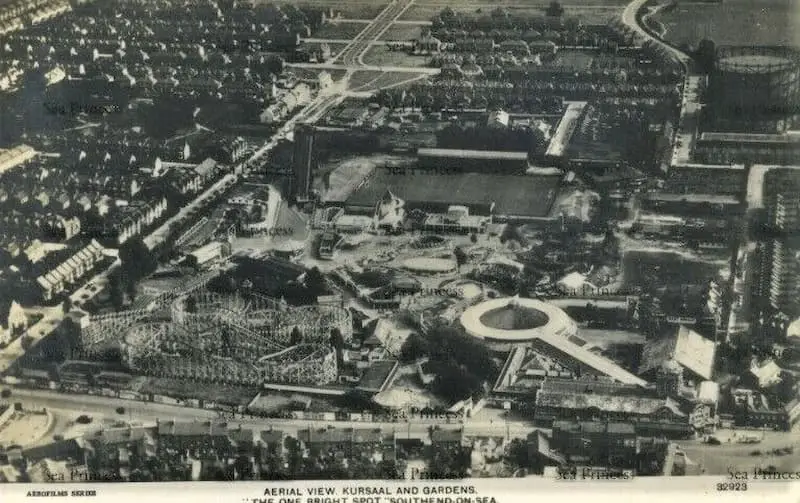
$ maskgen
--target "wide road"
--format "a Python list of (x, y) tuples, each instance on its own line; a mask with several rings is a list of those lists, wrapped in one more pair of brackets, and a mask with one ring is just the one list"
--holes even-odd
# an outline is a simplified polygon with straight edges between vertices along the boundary
[(622, 22), (628, 27), (637, 33), (643, 39), (661, 47), (675, 58), (679, 62), (681, 63), (687, 73), (691, 64), (691, 57), (674, 47), (653, 36), (644, 27), (639, 24), (637, 14), (649, 0), (634, 0), (627, 5), (622, 14)]
[(392, 24), (397, 19), (411, 6), (414, 0), (394, 0), (388, 6), (375, 17), (369, 25), (353, 38), (352, 43), (346, 47), (334, 58), (333, 62), (339, 61), (341, 65), (350, 66), (357, 66), (363, 64), (362, 58), (363, 54), (367, 52), (372, 42), (377, 41), (380, 37)]
[[(12, 391), (11, 402), (21, 402), (24, 409), (35, 410), (45, 408), (56, 411), (67, 411), (95, 416), (104, 416), (137, 421), (174, 420), (178, 421), (211, 420), (219, 418), (217, 411), (148, 402), (143, 402), (102, 396), (62, 393), (46, 390), (33, 390), (24, 388), (10, 387)], [(523, 438), (538, 429), (529, 424), (518, 421), (469, 421), (464, 425), (457, 422), (448, 423), (441, 420), (415, 420), (411, 422), (381, 422), (335, 421), (242, 417), (238, 415), (233, 419), (227, 418), (228, 425), (257, 429), (268, 429), (272, 427), (292, 433), (305, 428), (324, 428), (330, 425), (339, 428), (378, 428), (388, 432), (395, 431), (398, 436), (425, 437), (432, 426), (448, 430), (456, 430), (463, 427), (466, 435), (475, 436), (492, 436), (516, 438)], [(117, 407), (125, 407), (125, 414), (121, 417), (117, 412)]]

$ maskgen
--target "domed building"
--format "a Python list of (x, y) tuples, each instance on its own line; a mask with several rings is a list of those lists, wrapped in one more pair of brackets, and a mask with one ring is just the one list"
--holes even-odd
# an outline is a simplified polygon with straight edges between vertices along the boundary
[(577, 332), (577, 324), (563, 311), (554, 305), (534, 299), (514, 297), (489, 300), (469, 308), (461, 315), (460, 323), (469, 335), (481, 339), (491, 348), (498, 351), (508, 351), (519, 345), (523, 345), (544, 337), (548, 338), (556, 336), (563, 338), (574, 336)]

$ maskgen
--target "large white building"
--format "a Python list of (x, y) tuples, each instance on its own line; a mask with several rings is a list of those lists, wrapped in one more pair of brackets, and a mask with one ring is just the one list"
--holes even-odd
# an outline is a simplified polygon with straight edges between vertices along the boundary
[(22, 164), (35, 157), (37, 153), (33, 148), (27, 145), (19, 145), (13, 148), (0, 150), (0, 174), (10, 170)]
[(16, 301), (12, 301), (8, 308), (5, 312), (0, 312), (0, 345), (6, 345), (23, 332), (27, 326), (27, 318), (23, 309)]
[(42, 296), (44, 300), (50, 300), (55, 296), (65, 291), (69, 285), (76, 282), (92, 269), (103, 257), (103, 247), (93, 239), (88, 245), (81, 249), (69, 258), (50, 271), (40, 276), (36, 280), (42, 291)]

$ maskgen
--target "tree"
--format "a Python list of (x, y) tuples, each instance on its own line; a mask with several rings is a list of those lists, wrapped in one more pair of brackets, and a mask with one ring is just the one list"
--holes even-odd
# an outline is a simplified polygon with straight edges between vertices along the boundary
[(301, 343), (303, 339), (303, 337), (298, 327), (296, 325), (292, 330), (291, 334), (290, 335), (290, 345), (292, 346), (297, 345)]
[(343, 349), (345, 342), (344, 338), (341, 332), (338, 328), (332, 328), (329, 342), (333, 348), (340, 352)]
[(564, 14), (564, 10), (560, 3), (556, 1), (551, 2), (546, 10), (546, 15), (550, 17), (560, 17)]
[(470, 242), (474, 244), (478, 242), (478, 237), (476, 233), (472, 233), (470, 236)]
[(197, 301), (194, 296), (191, 296), (187, 297), (186, 302), (185, 309), (187, 313), (196, 313), (197, 311)]
[(0, 397), (4, 399), (11, 397), (12, 393), (13, 392), (9, 389), (6, 388), (1, 391), (0, 392)]
[(526, 441), (516, 438), (509, 443), (507, 448), (506, 459), (513, 465), (518, 468), (525, 468), (530, 465), (530, 461), (528, 451), (528, 446)]
[(518, 227), (514, 225), (506, 225), (501, 234), (500, 238), (501, 244), (511, 240), (517, 241), (522, 247), (527, 246), (527, 240), (522, 233)]
[(315, 298), (326, 293), (326, 286), (325, 279), (318, 267), (313, 267), (306, 273), (305, 284), (311, 295)]
[(427, 340), (415, 332), (410, 334), (401, 347), (399, 357), (402, 362), (407, 363), (415, 361), (427, 354), (429, 349)]
[(25, 335), (21, 338), (20, 343), (21, 347), (23, 351), (27, 351), (32, 346), (33, 342), (33, 338), (27, 335)]
[(283, 58), (277, 55), (270, 55), (266, 60), (266, 67), (269, 72), (275, 75), (281, 75), (284, 70), (284, 65), (285, 63)]
[(460, 271), (462, 265), (466, 264), (468, 258), (466, 252), (465, 253), (461, 247), (456, 247), (453, 252), (456, 262), (458, 270)]
[(428, 476), (432, 479), (459, 479), (466, 478), (468, 469), (470, 462), (470, 456), (465, 448), (457, 447), (451, 447), (448, 445), (432, 445), (433, 452), (428, 470)]
[(116, 272), (109, 276), (109, 294), (112, 305), (116, 311), (122, 310), (124, 303), (124, 297), (122, 279), (119, 273)]
[(133, 302), (136, 298), (138, 293), (137, 290), (137, 285), (135, 281), (128, 281), (125, 286), (126, 288), (126, 293), (131, 301)]
[(123, 274), (128, 281), (136, 282), (148, 275), (153, 273), (157, 268), (158, 264), (156, 256), (147, 246), (144, 242), (141, 237), (134, 237), (122, 244), (119, 249), (119, 257)]

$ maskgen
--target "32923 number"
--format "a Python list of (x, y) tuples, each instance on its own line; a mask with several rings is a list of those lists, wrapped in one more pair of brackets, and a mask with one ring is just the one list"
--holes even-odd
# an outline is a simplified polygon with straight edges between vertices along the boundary
[(747, 491), (748, 487), (746, 482), (724, 482), (722, 483), (716, 483), (716, 491)]

